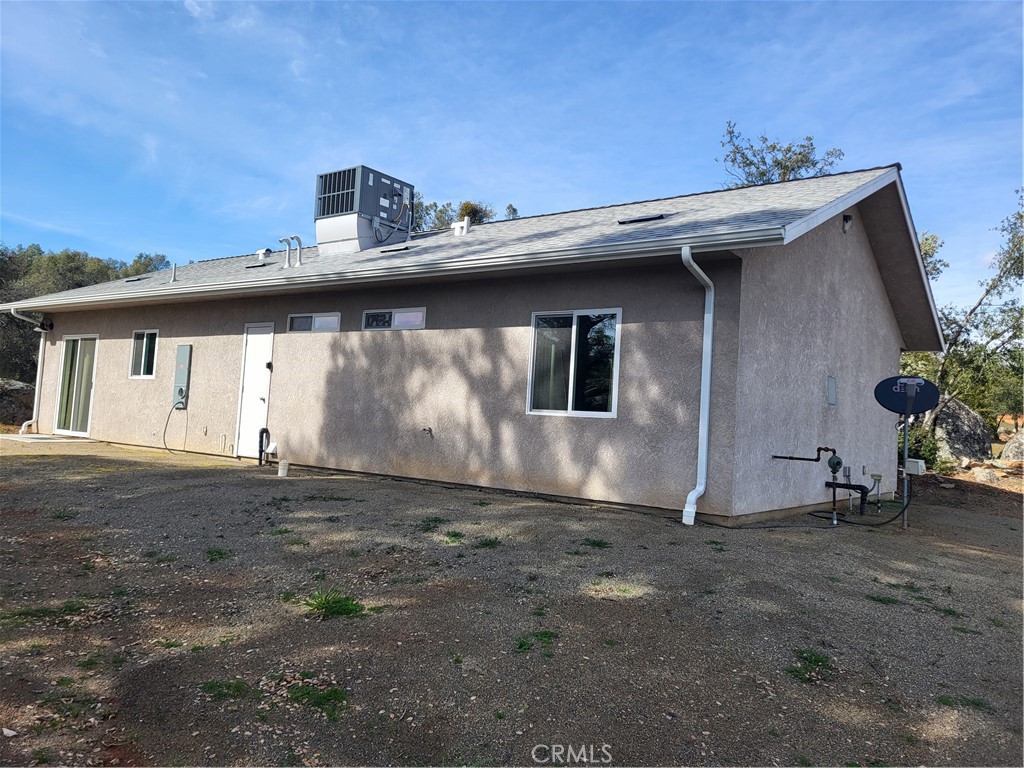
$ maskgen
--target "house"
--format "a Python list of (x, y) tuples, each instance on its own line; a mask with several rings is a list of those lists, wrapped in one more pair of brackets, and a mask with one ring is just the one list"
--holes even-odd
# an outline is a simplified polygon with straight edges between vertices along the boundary
[(35, 430), (129, 444), (255, 459), (265, 446), (292, 463), (674, 510), (724, 524), (813, 507), (831, 498), (825, 463), (781, 461), (772, 456), (814, 456), (817, 446), (835, 447), (857, 481), (880, 472), (883, 492), (896, 488), (895, 418), (873, 401), (873, 385), (897, 372), (901, 350), (941, 350), (944, 344), (897, 165), (807, 179), (479, 224), (407, 236), (411, 187), (396, 180), (385, 194), (369, 186), (359, 202), (359, 184), (393, 183), (364, 166), (318, 178), (317, 246), (297, 247), (218, 259), (4, 305), (0, 311), (43, 315)]

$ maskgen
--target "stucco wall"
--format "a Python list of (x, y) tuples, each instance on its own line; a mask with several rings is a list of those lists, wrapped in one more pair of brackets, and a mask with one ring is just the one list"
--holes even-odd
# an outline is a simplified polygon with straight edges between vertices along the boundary
[[(679, 509), (695, 479), (703, 290), (680, 264), (429, 285), (399, 286), (279, 297), (55, 315), (44, 378), (41, 426), (52, 428), (63, 335), (99, 334), (91, 437), (102, 440), (160, 447), (164, 434), (171, 449), (233, 453), (242, 359), (242, 330), (245, 323), (273, 321), (276, 328), (268, 425), (281, 457), (296, 463), (383, 473)], [(618, 418), (604, 419), (526, 414), (532, 311), (622, 307)], [(716, 325), (714, 424), (732, 424), (739, 318), (739, 261), (710, 262), (705, 268), (718, 285), (719, 319)], [(425, 330), (365, 332), (359, 329), (363, 309), (426, 306), (428, 326)], [(160, 329), (155, 380), (128, 379), (133, 330)], [(181, 343), (193, 344), (192, 384), (188, 411), (170, 413), (175, 349)], [(343, 314), (341, 333), (285, 333), (288, 313), (339, 311)], [(732, 475), (713, 475), (701, 511), (730, 512)], [(732, 426), (712, 433), (711, 454), (718, 461), (732, 460)]]
[[(839, 215), (785, 247), (743, 250), (739, 358), (737, 386), (736, 454), (733, 466), (735, 515), (814, 504), (832, 499), (824, 484), (831, 476), (825, 464), (771, 460), (772, 454), (813, 456), (817, 446), (834, 447), (852, 471), (852, 483), (872, 485), (862, 470), (884, 474), (884, 492), (895, 488), (896, 452), (895, 414), (883, 410), (872, 397), (875, 383), (898, 372), (901, 338), (857, 210), (852, 208), (853, 228), (844, 236)], [(826, 403), (827, 376), (837, 380), (837, 405)]]

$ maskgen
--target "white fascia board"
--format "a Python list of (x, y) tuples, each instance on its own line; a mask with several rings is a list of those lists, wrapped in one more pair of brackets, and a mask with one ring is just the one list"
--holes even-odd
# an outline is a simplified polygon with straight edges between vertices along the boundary
[(784, 235), (784, 245), (789, 243), (851, 207), (889, 184), (899, 180), (898, 168), (893, 167), (884, 173), (816, 210), (803, 218), (783, 227)]
[(490, 258), (400, 266), (390, 266), (369, 270), (301, 275), (290, 274), (268, 278), (188, 285), (169, 283), (146, 290), (127, 293), (97, 294), (57, 299), (25, 300), (0, 306), (0, 311), (18, 310), (44, 312), (50, 310), (94, 309), (125, 304), (162, 303), (173, 299), (224, 298), (276, 291), (292, 292), (336, 286), (386, 282), (415, 278), (437, 278), (511, 270), (638, 258), (677, 253), (682, 246), (689, 246), (696, 253), (783, 244), (784, 235), (782, 227), (770, 227), (713, 235), (659, 239), (535, 253), (517, 254), (496, 259)]

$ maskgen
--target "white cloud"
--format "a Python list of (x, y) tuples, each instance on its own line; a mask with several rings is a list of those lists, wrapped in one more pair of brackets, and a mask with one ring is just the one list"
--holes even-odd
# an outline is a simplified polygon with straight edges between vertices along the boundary
[(185, 0), (184, 5), (186, 10), (192, 17), (203, 20), (212, 18), (214, 14), (213, 2), (206, 0)]

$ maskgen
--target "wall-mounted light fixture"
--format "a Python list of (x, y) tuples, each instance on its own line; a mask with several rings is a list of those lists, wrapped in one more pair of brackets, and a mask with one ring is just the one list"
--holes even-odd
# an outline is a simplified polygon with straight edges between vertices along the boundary
[(852, 227), (853, 220), (853, 216), (848, 214), (843, 214), (842, 229), (843, 234), (846, 234)]

